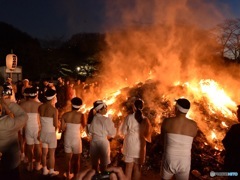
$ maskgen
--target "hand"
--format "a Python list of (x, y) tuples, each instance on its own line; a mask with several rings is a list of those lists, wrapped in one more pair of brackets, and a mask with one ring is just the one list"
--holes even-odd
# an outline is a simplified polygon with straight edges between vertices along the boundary
[(83, 171), (79, 173), (78, 172), (76, 179), (79, 180), (91, 180), (92, 178), (95, 174), (95, 170), (91, 169), (87, 169)]

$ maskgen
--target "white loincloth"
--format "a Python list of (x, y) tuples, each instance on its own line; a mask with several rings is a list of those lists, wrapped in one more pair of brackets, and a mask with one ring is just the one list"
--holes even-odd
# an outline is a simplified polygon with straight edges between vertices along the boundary
[(66, 123), (66, 130), (64, 138), (64, 149), (66, 153), (70, 153), (77, 154), (82, 153), (82, 143), (80, 131), (81, 124)]
[(53, 118), (51, 117), (40, 117), (42, 129), (41, 127), (41, 133), (40, 138), (42, 142), (42, 147), (45, 148), (56, 148), (57, 146), (57, 139), (56, 135), (55, 128), (53, 125)]
[(29, 145), (38, 144), (40, 143), (38, 139), (39, 126), (38, 121), (38, 113), (27, 113), (28, 117), (27, 123), (26, 124), (25, 133), (26, 143)]
[(189, 179), (189, 175), (191, 163), (191, 151), (193, 139), (193, 137), (179, 134), (167, 133), (165, 136), (165, 142), (164, 146), (165, 146), (163, 158), (162, 163), (162, 178), (165, 179), (171, 179), (174, 174), (176, 178), (178, 180), (185, 180)]

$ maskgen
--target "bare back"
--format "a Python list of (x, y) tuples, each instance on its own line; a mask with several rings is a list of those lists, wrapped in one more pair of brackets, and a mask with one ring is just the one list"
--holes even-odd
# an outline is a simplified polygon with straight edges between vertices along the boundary
[(43, 103), (38, 102), (33, 99), (29, 99), (29, 100), (22, 102), (20, 105), (24, 110), (26, 113), (38, 113), (38, 110), (39, 106)]
[(56, 129), (58, 125), (58, 110), (54, 107), (51, 105), (51, 102), (48, 102), (41, 104), (39, 107), (38, 111), (41, 117), (52, 117), (53, 119), (53, 127), (54, 125)]
[(197, 133), (198, 129), (196, 122), (192, 121), (194, 120), (189, 119), (182, 115), (174, 117), (165, 119), (162, 125), (162, 131), (166, 133), (170, 133), (186, 135), (188, 136), (195, 137)]
[(85, 120), (85, 116), (80, 112), (76, 111), (69, 111), (71, 112), (67, 112), (63, 114), (62, 119), (62, 130), (65, 130), (65, 125), (66, 123), (81, 124), (83, 128), (84, 128), (86, 124)]

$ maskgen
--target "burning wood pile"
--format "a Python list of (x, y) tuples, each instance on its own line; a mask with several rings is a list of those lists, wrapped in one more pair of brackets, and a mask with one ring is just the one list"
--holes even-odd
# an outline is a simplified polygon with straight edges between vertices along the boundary
[[(187, 96), (191, 98), (191, 111), (189, 112), (189, 116), (196, 121), (199, 127), (199, 131), (193, 143), (192, 152), (192, 161), (191, 174), (198, 179), (205, 179), (209, 178), (209, 173), (212, 171), (222, 171), (224, 154), (223, 147), (221, 141), (229, 127), (233, 124), (236, 119), (236, 115), (234, 112), (235, 103), (234, 102), (232, 108), (221, 108), (222, 111), (217, 111), (205, 96), (200, 98), (195, 98), (193, 93), (189, 93), (189, 87), (178, 85), (176, 86), (170, 87), (168, 93), (179, 92), (174, 94), (175, 98), (182, 96)], [(145, 102), (144, 115), (149, 118), (154, 128), (154, 131), (152, 135), (152, 143), (147, 144), (147, 155), (146, 162), (143, 169), (146, 173), (149, 169), (159, 173), (163, 150), (160, 140), (161, 133), (160, 131), (162, 120), (167, 117), (173, 116), (174, 111), (173, 104), (174, 100), (167, 95), (159, 93), (158, 88), (159, 82), (149, 81), (145, 83), (139, 83), (132, 87), (128, 87), (121, 89), (121, 91), (117, 93), (113, 93), (112, 97), (109, 97), (105, 99), (108, 105), (108, 116), (110, 114), (116, 126), (119, 126), (128, 113), (132, 113), (132, 103), (134, 102), (134, 98), (142, 98)], [(112, 157), (114, 159), (113, 164), (120, 166), (124, 166), (122, 159), (121, 149), (123, 144), (123, 139), (118, 136), (111, 141)], [(89, 148), (89, 142), (86, 138), (83, 142), (87, 145), (83, 145)], [(85, 147), (84, 153), (87, 158), (88, 151)], [(227, 111), (228, 115), (225, 115)]]

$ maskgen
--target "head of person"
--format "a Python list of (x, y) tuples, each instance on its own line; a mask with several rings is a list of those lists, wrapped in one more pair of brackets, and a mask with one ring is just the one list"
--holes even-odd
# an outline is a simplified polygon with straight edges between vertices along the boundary
[(30, 87), (32, 88), (27, 88), (24, 90), (24, 94), (26, 89), (27, 89), (28, 98), (33, 99), (35, 99), (37, 97), (38, 93), (37, 88), (35, 87)]
[(28, 79), (24, 79), (23, 81), (23, 85), (26, 86), (30, 85), (29, 84), (29, 80)]
[(103, 115), (107, 113), (107, 105), (101, 100), (96, 101), (94, 103), (94, 107), (95, 105), (94, 110), (98, 113), (103, 114)]
[(71, 100), (72, 106), (72, 110), (79, 110), (82, 104), (82, 99), (78, 97), (76, 97)]
[(4, 83), (2, 89), (2, 97), (6, 99), (11, 97), (12, 95), (12, 86), (8, 83)]
[(56, 99), (56, 91), (52, 89), (47, 89), (45, 93), (45, 98), (46, 96), (47, 101), (51, 101), (55, 99)]
[(6, 81), (7, 83), (12, 84), (12, 78), (8, 77), (7, 76)]
[(143, 117), (142, 110), (144, 105), (144, 101), (141, 99), (136, 99), (134, 103), (135, 113), (134, 118), (135, 116), (135, 119), (139, 122), (137, 123), (141, 123), (143, 119)]
[(91, 124), (92, 120), (93, 120), (94, 116), (97, 112), (95, 108), (99, 109), (96, 107), (101, 107), (99, 105), (103, 104), (103, 101), (102, 100), (98, 100), (93, 103), (93, 107), (91, 109), (88, 114), (87, 123), (87, 124)]
[(54, 83), (51, 79), (48, 84), (48, 85), (50, 88), (54, 87)]
[(57, 81), (58, 79), (58, 82), (62, 83), (63, 82), (63, 78), (61, 76), (59, 77), (58, 77)]
[(188, 100), (184, 98), (180, 98), (176, 100), (176, 110), (181, 113), (183, 114), (187, 114), (190, 108), (190, 104), (189, 100)]
[(25, 87), (23, 94), (26, 99), (30, 98), (29, 97), (30, 92), (31, 90), (30, 89), (32, 88), (28, 87), (26, 89)]

